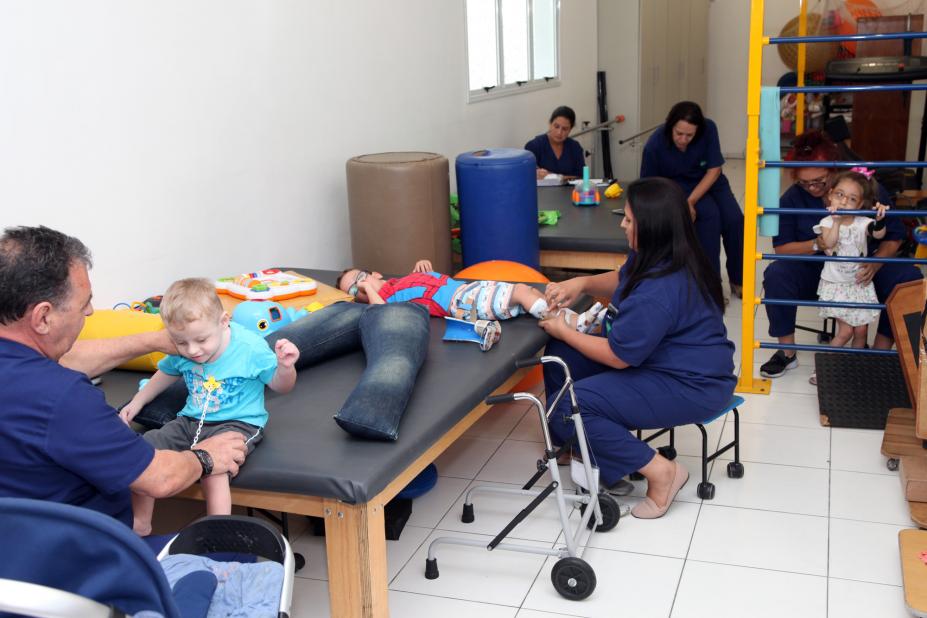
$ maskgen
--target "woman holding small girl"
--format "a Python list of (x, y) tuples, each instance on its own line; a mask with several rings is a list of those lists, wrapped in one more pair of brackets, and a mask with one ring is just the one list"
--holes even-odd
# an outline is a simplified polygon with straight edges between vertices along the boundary
[[(857, 257), (866, 256), (869, 239), (882, 240), (886, 235), (885, 212), (889, 207), (875, 201), (878, 189), (871, 170), (861, 167), (837, 174), (825, 199), (826, 207), (832, 214), (823, 218), (812, 230), (818, 235), (817, 245), (829, 256)], [(818, 287), (820, 301), (876, 304), (878, 301), (873, 281), (857, 282), (857, 276), (861, 263), (857, 262), (828, 261), (824, 265)], [(819, 315), (824, 318), (836, 318), (838, 329), (830, 344), (835, 347), (844, 347), (852, 338), (852, 348), (864, 348), (867, 342), (868, 324), (878, 319), (880, 309), (833, 307), (822, 307)], [(877, 210), (875, 219), (860, 215), (836, 214), (837, 210)], [(809, 381), (816, 385), (816, 376), (813, 372)]]

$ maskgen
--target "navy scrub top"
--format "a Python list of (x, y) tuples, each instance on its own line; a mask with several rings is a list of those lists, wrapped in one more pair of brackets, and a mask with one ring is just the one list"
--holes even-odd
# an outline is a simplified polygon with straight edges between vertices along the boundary
[(537, 162), (537, 166), (550, 172), (564, 175), (582, 177), (585, 162), (584, 153), (581, 145), (570, 137), (565, 140), (561, 157), (558, 159), (553, 151), (547, 133), (536, 136), (525, 145), (525, 149), (533, 153)]
[(733, 387), (736, 383), (733, 360), (734, 344), (728, 339), (721, 309), (702, 296), (688, 270), (684, 268), (663, 277), (643, 279), (623, 301), (621, 295), (627, 283), (636, 253), (631, 251), (619, 274), (619, 283), (612, 298), (604, 329), (613, 353), (631, 366), (664, 374), (679, 382), (681, 394), (706, 407), (721, 409), (728, 404)]
[[(784, 244), (813, 240), (818, 236), (812, 229), (826, 215), (816, 213), (805, 215), (779, 215), (779, 234), (773, 238), (773, 246), (777, 247)], [(780, 198), (780, 208), (823, 209), (824, 205), (822, 198), (815, 197), (795, 183)], [(901, 240), (905, 238), (905, 227), (899, 217), (886, 217), (886, 236), (881, 240)], [(878, 201), (889, 206), (894, 205), (886, 189), (879, 184)], [(870, 239), (869, 248), (871, 254), (881, 241)]]
[(705, 125), (702, 134), (691, 142), (685, 151), (680, 151), (671, 140), (664, 135), (664, 125), (660, 125), (651, 135), (644, 148), (640, 174), (641, 178), (657, 176), (666, 177), (679, 183), (686, 191), (691, 192), (702, 179), (708, 170), (722, 166), (725, 161), (721, 153), (719, 138), (716, 125), (711, 119), (705, 119)]

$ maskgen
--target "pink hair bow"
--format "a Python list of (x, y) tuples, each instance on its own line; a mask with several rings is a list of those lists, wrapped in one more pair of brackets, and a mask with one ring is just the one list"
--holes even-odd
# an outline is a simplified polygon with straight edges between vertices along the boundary
[(867, 179), (871, 179), (872, 175), (875, 173), (874, 170), (864, 167), (859, 166), (857, 167), (853, 167), (849, 170), (864, 175)]

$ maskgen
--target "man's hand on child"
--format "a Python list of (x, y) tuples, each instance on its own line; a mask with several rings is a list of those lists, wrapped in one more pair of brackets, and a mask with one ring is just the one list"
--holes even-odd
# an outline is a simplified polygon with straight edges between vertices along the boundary
[(427, 259), (423, 259), (416, 262), (412, 272), (417, 273), (423, 273), (430, 272), (434, 270), (431, 262)]
[(293, 367), (299, 358), (300, 353), (298, 348), (293, 343), (286, 339), (282, 338), (275, 342), (275, 351), (278, 361), (278, 365), (288, 368)]

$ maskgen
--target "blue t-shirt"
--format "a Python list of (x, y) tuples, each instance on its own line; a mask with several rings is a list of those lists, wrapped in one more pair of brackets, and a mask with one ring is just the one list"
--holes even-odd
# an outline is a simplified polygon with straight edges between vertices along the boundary
[(705, 125), (701, 135), (689, 143), (685, 151), (680, 151), (671, 140), (664, 135), (664, 124), (657, 128), (646, 142), (643, 153), (640, 174), (641, 178), (660, 176), (676, 181), (686, 192), (691, 192), (702, 179), (708, 170), (722, 166), (725, 161), (721, 152), (718, 132), (715, 123), (709, 119), (705, 119)]
[(535, 137), (525, 145), (525, 149), (533, 153), (537, 162), (537, 167), (542, 168), (550, 172), (564, 175), (582, 177), (585, 162), (584, 152), (581, 145), (574, 139), (568, 138), (564, 141), (563, 150), (559, 160), (552, 149), (547, 133)]
[(227, 348), (216, 361), (202, 365), (181, 356), (167, 356), (159, 362), (158, 367), (164, 373), (175, 376), (183, 375), (188, 391), (186, 405), (179, 414), (197, 419), (201, 417), (205, 405), (207, 409), (206, 422), (213, 422), (235, 420), (261, 427), (265, 426), (268, 416), (264, 403), (264, 385), (270, 383), (276, 371), (277, 357), (264, 339), (233, 322), (231, 326), (231, 339)]
[[(810, 213), (806, 215), (779, 215), (779, 234), (773, 238), (773, 246), (777, 247), (784, 244), (813, 240), (818, 236), (812, 229), (826, 215)], [(825, 204), (821, 198), (813, 196), (798, 185), (793, 185), (781, 196), (779, 205), (783, 208), (823, 209)], [(886, 217), (886, 233), (883, 240), (902, 240), (905, 236), (904, 224), (899, 217)], [(893, 202), (887, 191), (879, 184), (878, 199), (881, 203), (892, 206)], [(869, 247), (869, 253), (874, 252), (880, 241), (870, 238)]]
[(676, 379), (682, 387), (693, 392), (693, 401), (703, 406), (721, 409), (727, 405), (736, 382), (733, 360), (734, 346), (728, 339), (722, 313), (715, 303), (706, 300), (685, 268), (659, 278), (642, 279), (626, 299), (621, 300), (621, 294), (627, 283), (636, 253), (632, 252), (619, 272), (619, 283), (610, 302), (616, 311), (609, 311), (604, 331), (613, 354), (633, 367), (660, 372)]
[(26, 346), (0, 337), (0, 446), (0, 496), (39, 499), (85, 507), (117, 518), (128, 526), (132, 525), (130, 484), (136, 480), (153, 460), (154, 449), (124, 423), (106, 402), (102, 391), (91, 384), (86, 375), (66, 368)]

